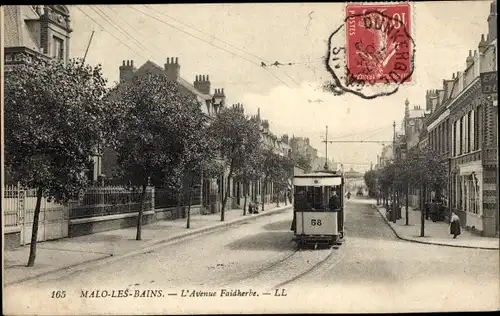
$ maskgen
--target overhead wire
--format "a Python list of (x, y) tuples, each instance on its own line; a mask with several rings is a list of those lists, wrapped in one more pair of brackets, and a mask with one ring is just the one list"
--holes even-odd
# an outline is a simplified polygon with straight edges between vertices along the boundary
[(102, 10), (97, 6), (95, 6), (89, 5), (90, 10), (91, 9), (99, 15), (103, 20), (107, 22), (113, 27), (120, 32), (126, 37), (130, 38), (135, 45), (148, 52), (151, 54), (151, 58), (155, 56), (155, 53), (153, 52), (147, 47), (139, 41), (133, 36), (128, 32), (125, 30), (108, 15)]
[[(250, 52), (244, 50), (221, 39), (217, 37), (200, 30), (192, 25), (183, 22), (167, 14), (161, 12), (153, 8), (148, 5), (143, 5), (144, 7), (170, 19), (199, 32), (200, 33), (231, 47), (239, 51), (255, 58), (261, 62), (265, 61), (269, 63), (268, 60)], [(258, 62), (251, 61), (245, 57), (238, 55), (212, 43), (199, 38), (176, 27), (162, 20), (156, 18), (144, 12), (138, 10), (129, 6), (131, 8), (137, 11), (147, 15), (159, 21), (177, 29), (183, 32), (207, 43), (218, 48), (230, 53), (235, 56), (242, 58), (256, 65), (261, 66)], [(274, 74), (268, 69), (263, 67), (266, 70), (275, 78), (290, 88), (291, 87), (287, 84), (280, 78)], [(285, 75), (291, 80), (298, 86), (301, 86), (298, 83), (285, 72)]]
[(331, 140), (340, 140), (343, 138), (354, 136), (357, 136), (361, 134), (373, 132), (379, 131), (385, 129), (389, 127), (392, 127), (392, 123), (391, 125), (389, 125), (381, 127), (371, 130), (366, 130), (362, 132), (358, 132), (345, 135), (342, 135), (332, 139), (328, 139)]
[(96, 24), (101, 27), (102, 31), (103, 30), (112, 36), (116, 39), (122, 44), (131, 50), (131, 51), (144, 58), (147, 59), (147, 57), (146, 57), (124, 42), (118, 37), (112, 33), (107, 30), (106, 29), (103, 25), (96, 21), (92, 16), (87, 13), (81, 8), (77, 5), (75, 5), (75, 7)]
[[(148, 36), (141, 32), (135, 27), (129, 23), (126, 19), (122, 18), (120, 14), (114, 9), (113, 9), (111, 5), (107, 5), (106, 8), (108, 8), (110, 10), (120, 19), (126, 24), (133, 30), (138, 34), (144, 38), (148, 38)], [(158, 46), (157, 46), (155, 41), (151, 41), (151, 44), (155, 47), (158, 52), (163, 52), (163, 48), (161, 48)]]
[(241, 49), (238, 47), (220, 39), (197, 28), (192, 25), (183, 22), (167, 14), (161, 12), (153, 8), (152, 9), (150, 5), (142, 5), (145, 7), (159, 14), (177, 22), (183, 25), (193, 29), (211, 38), (240, 51), (253, 57), (261, 61), (268, 61), (259, 56)]

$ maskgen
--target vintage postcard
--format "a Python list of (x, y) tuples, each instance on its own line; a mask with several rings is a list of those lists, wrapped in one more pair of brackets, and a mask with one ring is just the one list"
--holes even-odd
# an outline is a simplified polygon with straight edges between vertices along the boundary
[(2, 126), (3, 314), (8, 315), (78, 315), (368, 313), (491, 311), (500, 309), (497, 47), (497, 0), (477, 1), (410, 1), (307, 3), (230, 3), (78, 5), (13, 5), (1, 6)]

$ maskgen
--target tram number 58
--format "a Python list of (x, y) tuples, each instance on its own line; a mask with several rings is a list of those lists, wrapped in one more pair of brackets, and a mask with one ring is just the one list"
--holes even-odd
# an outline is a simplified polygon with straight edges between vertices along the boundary
[(322, 222), (321, 219), (311, 219), (311, 226), (322, 226)]

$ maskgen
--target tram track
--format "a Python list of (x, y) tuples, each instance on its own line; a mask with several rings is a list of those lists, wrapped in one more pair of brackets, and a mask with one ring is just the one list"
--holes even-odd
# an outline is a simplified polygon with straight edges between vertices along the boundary
[(321, 267), (329, 261), (337, 252), (336, 250), (340, 250), (340, 246), (336, 245), (337, 246), (332, 246), (328, 255), (324, 258), (318, 262), (314, 264), (306, 270), (285, 281), (278, 284), (273, 287), (274, 288), (281, 288), (292, 283), (308, 275), (316, 270)]
[[(318, 249), (306, 251), (298, 246), (294, 251), (280, 259), (275, 261), (256, 271), (243, 277), (231, 280), (222, 286), (227, 286), (236, 284), (240, 283), (257, 278), (264, 275), (265, 273), (269, 273), (275, 270), (279, 270), (292, 260), (296, 258), (298, 254), (312, 253), (315, 251), (321, 251)], [(337, 245), (331, 247), (327, 256), (319, 261), (315, 263), (304, 271), (282, 282), (277, 285), (272, 287), (272, 289), (282, 287), (291, 283), (306, 276), (322, 266), (330, 260), (337, 252), (341, 246)], [(305, 258), (300, 258), (301, 263), (305, 261), (309, 262), (309, 259)]]
[(289, 254), (284, 257), (273, 262), (267, 265), (263, 268), (256, 271), (243, 277), (232, 280), (230, 282), (223, 284), (223, 286), (227, 286), (236, 283), (255, 278), (276, 267), (285, 262), (302, 250), (298, 248), (297, 248)]

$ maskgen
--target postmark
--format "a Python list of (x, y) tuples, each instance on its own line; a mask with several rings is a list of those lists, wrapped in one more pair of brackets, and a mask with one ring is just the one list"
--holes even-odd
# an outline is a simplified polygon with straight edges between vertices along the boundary
[(415, 51), (415, 44), (411, 34), (411, 8), (409, 3), (396, 4), (372, 5), (355, 4), (357, 5), (347, 5), (345, 22), (331, 33), (328, 42), (328, 51), (325, 61), (327, 70), (332, 76), (332, 80), (324, 88), (336, 94), (351, 93), (363, 98), (368, 99), (391, 95), (397, 92), (400, 85), (411, 82), (414, 69)]

